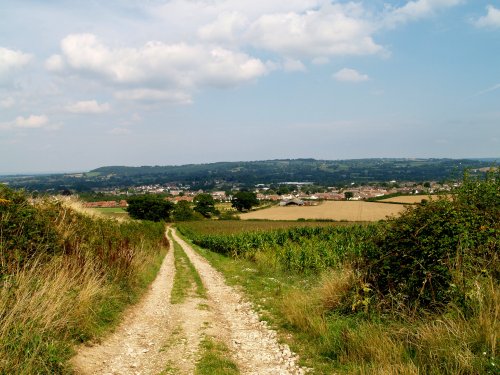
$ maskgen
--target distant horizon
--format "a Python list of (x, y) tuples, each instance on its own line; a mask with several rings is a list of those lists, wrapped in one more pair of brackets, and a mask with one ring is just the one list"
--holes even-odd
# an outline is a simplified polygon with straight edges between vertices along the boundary
[(304, 160), (311, 159), (321, 161), (321, 160), (330, 161), (357, 160), (382, 159), (404, 159), (413, 160), (417, 159), (428, 160), (437, 159), (462, 160), (495, 161), (500, 161), (500, 156), (498, 157), (460, 157), (456, 158), (448, 157), (371, 157), (349, 158), (340, 158), (332, 159), (308, 157), (286, 158), (263, 159), (247, 160), (223, 160), (210, 162), (194, 163), (168, 164), (133, 165), (118, 164), (110, 165), (103, 165), (86, 169), (79, 170), (53, 171), (25, 171), (9, 173), (0, 172), (0, 177), (17, 176), (36, 176), (47, 175), (70, 174), (87, 173), (93, 170), (106, 167), (129, 167), (133, 168), (144, 167), (163, 167), (174, 166), (199, 165), (221, 163), (255, 162), (282, 160)]

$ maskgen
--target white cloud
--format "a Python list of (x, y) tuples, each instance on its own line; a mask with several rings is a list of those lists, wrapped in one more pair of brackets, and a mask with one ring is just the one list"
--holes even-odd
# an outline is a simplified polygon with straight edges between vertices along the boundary
[(120, 100), (138, 101), (145, 102), (166, 102), (180, 104), (188, 104), (192, 103), (192, 99), (190, 95), (186, 93), (179, 91), (160, 90), (154, 89), (133, 89), (131, 90), (124, 90), (115, 92), (115, 97)]
[(86, 113), (89, 114), (98, 114), (108, 112), (110, 109), (110, 104), (106, 103), (99, 104), (96, 100), (91, 100), (89, 101), (80, 101), (69, 105), (65, 108), (68, 112), (82, 114)]
[(29, 63), (32, 57), (28, 54), (18, 51), (11, 50), (6, 48), (0, 47), (0, 75), (5, 74), (13, 70), (24, 66)]
[(55, 72), (62, 71), (65, 67), (64, 61), (61, 55), (53, 55), (47, 59), (45, 63), (45, 68), (50, 71)]
[(463, 0), (415, 0), (407, 2), (404, 6), (396, 8), (392, 8), (385, 18), (384, 23), (388, 26), (394, 26), (434, 15), (437, 10), (453, 7), (463, 3)]
[(214, 22), (205, 25), (200, 28), (198, 34), (201, 39), (216, 42), (233, 42), (237, 40), (248, 26), (248, 21), (247, 17), (238, 12), (226, 12), (219, 14)]
[[(153, 92), (147, 90), (158, 92), (175, 92), (179, 91), (191, 93), (204, 86), (217, 87), (235, 86), (245, 82), (253, 80), (267, 74), (268, 68), (265, 63), (244, 53), (223, 48), (198, 44), (189, 44), (183, 43), (171, 44), (155, 41), (151, 41), (138, 48), (125, 47), (113, 48), (106, 45), (93, 34), (72, 34), (62, 40), (61, 45), (62, 54), (51, 57), (46, 65), (50, 69), (64, 66), (76, 73), (102, 79), (118, 88), (125, 86), (135, 86), (134, 90), (124, 95), (131, 99), (137, 95), (139, 100)], [(168, 99), (169, 95), (161, 94)]]
[(305, 65), (299, 60), (297, 60), (288, 58), (284, 60), (283, 65), (283, 69), (287, 72), (303, 72), (307, 71), (307, 69)]
[(29, 115), (31, 116), (25, 118), (21, 116), (17, 117), (15, 121), (14, 126), (20, 128), (39, 128), (43, 127), (48, 124), (49, 118), (45, 115)]
[(475, 23), (476, 26), (482, 28), (500, 28), (500, 9), (498, 9), (491, 5), (490, 4), (487, 8), (487, 15), (484, 16), (479, 18)]
[(383, 52), (383, 47), (374, 42), (372, 35), (376, 27), (368, 20), (362, 5), (353, 3), (341, 4), (334, 4), (326, 3), (318, 9), (311, 9), (301, 13), (288, 12), (284, 13), (265, 14), (258, 18), (251, 26), (246, 36), (252, 45), (288, 56), (313, 58), (343, 55), (369, 55)]
[(369, 80), (369, 76), (365, 74), (362, 74), (357, 71), (353, 69), (348, 68), (344, 68), (336, 72), (333, 76), (335, 80), (342, 82), (352, 82), (357, 83), (367, 81)]

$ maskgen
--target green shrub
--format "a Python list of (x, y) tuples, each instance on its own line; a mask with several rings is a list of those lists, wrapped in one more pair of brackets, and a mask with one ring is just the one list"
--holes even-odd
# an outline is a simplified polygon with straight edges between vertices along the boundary
[(148, 195), (135, 196), (127, 200), (129, 206), (128, 206), (127, 210), (130, 216), (135, 219), (153, 221), (157, 222), (162, 221), (168, 221), (170, 217), (170, 213), (174, 207), (172, 203), (159, 196), (146, 194)]
[(0, 220), (1, 224), (0, 239), (0, 276), (6, 273), (10, 273), (13, 269), (23, 265), (36, 256), (44, 255), (49, 256), (62, 252), (62, 248), (58, 238), (54, 223), (57, 219), (56, 212), (49, 210), (36, 208), (28, 201), (28, 197), (24, 192), (11, 190), (0, 184)]
[(431, 201), (424, 205), (408, 207), (400, 217), (390, 220), (383, 228), (380, 235), (373, 238), (371, 246), (367, 246), (363, 255), (358, 261), (358, 267), (365, 281), (369, 283), (383, 304), (408, 308), (415, 310), (419, 307), (436, 309), (451, 301), (462, 304), (466, 302), (468, 286), (466, 280), (471, 279), (474, 274), (491, 273), (498, 277), (499, 224), (500, 210), (500, 181), (498, 174), (488, 176), (483, 180), (466, 177), (462, 185), (451, 200), (445, 198)]

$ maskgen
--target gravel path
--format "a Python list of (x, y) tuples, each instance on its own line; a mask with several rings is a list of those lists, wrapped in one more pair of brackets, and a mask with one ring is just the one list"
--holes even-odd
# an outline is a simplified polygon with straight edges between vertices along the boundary
[(264, 375), (293, 374), (304, 374), (306, 370), (297, 365), (297, 358), (290, 350), (288, 346), (278, 343), (276, 332), (267, 327), (266, 322), (260, 321), (258, 314), (252, 309), (252, 305), (243, 298), (241, 294), (231, 287), (226, 285), (223, 276), (217, 271), (202, 257), (193, 251), (190, 246), (173, 232), (174, 238), (182, 247), (198, 271), (208, 292), (209, 297), (212, 301), (217, 311), (218, 323), (229, 331), (230, 339), (227, 343), (235, 355), (235, 360), (239, 365), (241, 373), (246, 374)]
[(223, 276), (176, 234), (172, 228), (173, 237), (182, 247), (200, 275), (207, 292), (207, 299), (196, 297), (193, 293), (184, 303), (172, 305), (170, 299), (175, 271), (173, 244), (165, 258), (157, 277), (140, 303), (130, 309), (117, 329), (100, 345), (80, 347), (72, 362), (77, 373), (86, 375), (95, 374), (137, 375), (156, 374), (192, 374), (199, 355), (198, 350), (199, 343), (205, 335), (211, 336), (225, 343), (229, 349), (242, 374), (266, 375), (305, 374), (306, 370), (297, 365), (297, 358), (286, 345), (278, 344), (276, 332), (268, 328), (265, 322), (260, 321), (258, 315), (237, 290), (226, 285)]

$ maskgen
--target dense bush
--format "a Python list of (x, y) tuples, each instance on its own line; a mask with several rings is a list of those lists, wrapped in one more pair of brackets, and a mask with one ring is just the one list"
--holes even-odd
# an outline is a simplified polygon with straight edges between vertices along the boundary
[(365, 281), (372, 287), (381, 303), (414, 309), (422, 307), (433, 309), (441, 307), (449, 301), (460, 303), (465, 302), (469, 287), (466, 282), (479, 275), (489, 274), (499, 279), (499, 261), (498, 257), (500, 225), (500, 179), (498, 173), (489, 175), (484, 179), (472, 179), (466, 176), (462, 185), (450, 199), (444, 198), (430, 201), (423, 205), (410, 207), (399, 217), (391, 220), (384, 226), (380, 235), (373, 238), (372, 246), (367, 246), (363, 256), (358, 261), (358, 266)]
[(153, 221), (157, 222), (162, 221), (168, 221), (170, 217), (170, 213), (174, 207), (172, 203), (159, 196), (146, 194), (148, 195), (133, 196), (127, 200), (128, 206), (127, 210), (130, 216), (135, 219)]
[(0, 228), (0, 254), (1, 258), (0, 267), (0, 276), (11, 271), (14, 266), (17, 267), (24, 264), (36, 255), (41, 255), (50, 256), (61, 252), (62, 248), (61, 244), (58, 240), (57, 232), (53, 224), (58, 219), (55, 212), (51, 210), (41, 210), (36, 208), (28, 201), (27, 197), (24, 193), (11, 190), (0, 184), (0, 223), (2, 224)]

